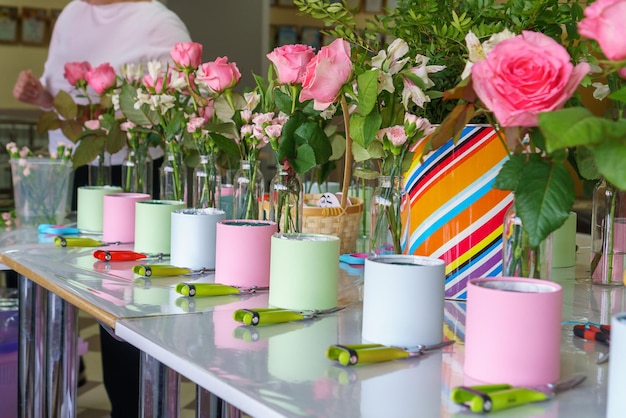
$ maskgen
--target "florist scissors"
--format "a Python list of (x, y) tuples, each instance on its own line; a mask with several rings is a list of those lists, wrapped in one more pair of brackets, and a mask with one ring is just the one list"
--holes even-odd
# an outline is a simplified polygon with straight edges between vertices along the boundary
[(455, 343), (454, 339), (429, 346), (423, 345), (419, 345), (415, 347), (397, 347), (387, 346), (380, 344), (357, 344), (335, 345), (330, 346), (326, 352), (326, 357), (331, 360), (334, 360), (345, 366), (350, 366), (362, 363), (373, 363), (382, 362), (411, 357), (417, 357), (423, 355), (428, 351), (439, 349)]
[[(573, 330), (574, 336), (587, 340), (600, 342), (608, 346), (610, 345), (610, 335), (611, 325), (600, 325), (589, 323), (581, 324), (574, 325)], [(609, 353), (607, 352), (601, 356), (597, 362), (597, 364), (605, 363), (609, 358)]]
[(216, 283), (178, 283), (175, 288), (176, 292), (185, 296), (191, 297), (214, 296), (218, 296), (238, 294), (248, 294), (263, 290), (268, 290), (270, 287), (259, 287), (255, 286), (249, 287), (240, 287), (227, 285)]
[(90, 238), (71, 237), (61, 236), (56, 236), (54, 239), (55, 245), (58, 247), (95, 247), (104, 246), (115, 245), (132, 244), (117, 241), (115, 242), (103, 242), (103, 241)]
[(103, 261), (132, 261), (149, 258), (161, 260), (165, 256), (164, 254), (150, 255), (142, 253), (132, 251), (128, 250), (95, 250), (92, 255), (97, 259)]
[(233, 316), (236, 322), (240, 322), (246, 325), (250, 325), (255, 326), (269, 324), (281, 323), (311, 319), (321, 315), (333, 313), (345, 308), (343, 307), (335, 307), (330, 309), (320, 310), (297, 311), (278, 308), (265, 308), (243, 309), (236, 310)]

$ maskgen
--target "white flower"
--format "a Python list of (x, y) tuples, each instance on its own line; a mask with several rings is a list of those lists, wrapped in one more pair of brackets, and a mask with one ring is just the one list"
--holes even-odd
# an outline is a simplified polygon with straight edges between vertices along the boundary
[(157, 61), (150, 61), (147, 63), (147, 67), (148, 73), (154, 82), (159, 78), (163, 71), (163, 65), (161, 62)]
[(139, 64), (130, 63), (126, 63), (121, 66), (119, 72), (120, 72), (120, 76), (131, 82), (137, 80), (141, 79), (143, 72), (142, 66)]
[(470, 30), (466, 36), (465, 39), (469, 54), (469, 59), (461, 76), (462, 80), (468, 78), (471, 74), (471, 69), (474, 63), (484, 60), (489, 52), (500, 42), (506, 39), (512, 38), (516, 35), (507, 29), (492, 35), (489, 39), (481, 44), (476, 35)]
[(185, 86), (186, 88), (186, 81), (184, 77), (179, 72), (175, 71), (171, 71), (170, 74), (169, 87), (178, 90), (182, 90)]
[(245, 110), (249, 110), (251, 111), (255, 109), (259, 103), (261, 98), (260, 94), (259, 94), (255, 92), (248, 92), (243, 95), (246, 103), (245, 108)]
[(598, 82), (594, 82), (596, 83), (592, 83), (592, 85), (595, 89), (593, 93), (593, 97), (598, 100), (602, 100), (608, 96), (611, 92), (611, 91), (608, 85)]

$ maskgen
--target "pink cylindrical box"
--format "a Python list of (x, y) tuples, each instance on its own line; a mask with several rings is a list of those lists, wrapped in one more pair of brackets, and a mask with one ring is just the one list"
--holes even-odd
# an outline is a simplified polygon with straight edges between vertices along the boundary
[(559, 380), (559, 375), (562, 305), (562, 287), (551, 281), (512, 277), (471, 279), (468, 283), (464, 373), (475, 381), (493, 384), (502, 383), (513, 385), (535, 385), (553, 383)]
[(218, 223), (216, 233), (216, 254), (215, 277), (216, 282), (230, 285), (246, 287), (255, 286), (264, 287), (269, 286), (270, 254), (272, 235), (277, 232), (277, 223), (269, 221), (243, 220), (226, 220)]
[(151, 195), (140, 193), (113, 193), (104, 196), (103, 211), (103, 240), (106, 242), (113, 242), (118, 241), (126, 243), (130, 243), (134, 242), (135, 224), (135, 206), (137, 201), (149, 200)]

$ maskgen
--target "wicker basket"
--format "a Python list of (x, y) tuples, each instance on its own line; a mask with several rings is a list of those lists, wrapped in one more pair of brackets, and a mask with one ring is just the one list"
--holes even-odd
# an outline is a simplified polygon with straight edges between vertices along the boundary
[(342, 254), (355, 252), (361, 218), (364, 207), (363, 200), (359, 198), (350, 196), (350, 204), (344, 210), (340, 207), (331, 208), (325, 207), (316, 207), (317, 203), (322, 195), (320, 194), (304, 194), (304, 201), (303, 220), (302, 233), (309, 233), (322, 234), (338, 236), (341, 239), (340, 246)]

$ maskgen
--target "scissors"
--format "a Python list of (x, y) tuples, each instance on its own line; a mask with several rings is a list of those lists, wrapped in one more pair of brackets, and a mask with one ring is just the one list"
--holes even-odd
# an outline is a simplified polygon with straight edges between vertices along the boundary
[(118, 241), (114, 242), (103, 242), (103, 241), (90, 238), (71, 237), (61, 236), (57, 236), (54, 238), (54, 242), (57, 247), (94, 247), (114, 245), (133, 244), (129, 242), (127, 243)]
[(92, 255), (97, 259), (103, 261), (132, 261), (149, 258), (161, 260), (165, 255), (163, 254), (150, 255), (142, 253), (132, 251), (128, 250), (95, 250)]
[(580, 375), (567, 380), (555, 383), (532, 387), (514, 387), (508, 384), (498, 384), (474, 386), (463, 386), (454, 388), (450, 394), (451, 400), (456, 403), (466, 406), (474, 413), (486, 413), (534, 402), (544, 401), (552, 399), (559, 393), (575, 387), (585, 380), (586, 376)]
[(423, 345), (419, 345), (415, 347), (406, 347), (408, 348), (387, 346), (380, 344), (357, 344), (335, 345), (330, 346), (326, 352), (326, 357), (331, 360), (334, 360), (345, 366), (352, 366), (361, 363), (375, 363), (420, 356), (429, 351), (439, 349), (455, 343), (454, 339), (429, 346)]
[(265, 308), (243, 309), (236, 310), (233, 315), (235, 321), (248, 325), (256, 326), (261, 325), (281, 323), (311, 319), (321, 315), (333, 313), (345, 308), (343, 307), (335, 307), (330, 309), (298, 311), (278, 308)]
[[(610, 347), (610, 337), (611, 325), (598, 325), (590, 323), (585, 324), (580, 324), (574, 325), (573, 330), (574, 336), (587, 340), (600, 342)], [(609, 358), (609, 352), (601, 356), (597, 363), (598, 364), (605, 363)]]
[(245, 294), (256, 293), (257, 291), (268, 290), (270, 287), (259, 287), (255, 286), (249, 287), (242, 287), (232, 286), (216, 283), (186, 283), (178, 283), (175, 288), (176, 292), (185, 296), (191, 297), (214, 296), (219, 296), (237, 294)]
[(150, 264), (135, 265), (132, 270), (136, 274), (145, 277), (168, 277), (184, 275), (188, 275), (201, 274), (212, 271), (212, 269), (192, 269), (168, 265)]

